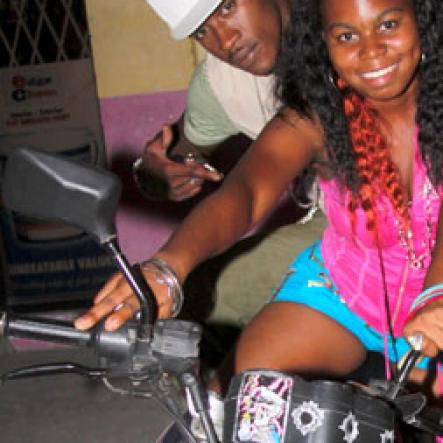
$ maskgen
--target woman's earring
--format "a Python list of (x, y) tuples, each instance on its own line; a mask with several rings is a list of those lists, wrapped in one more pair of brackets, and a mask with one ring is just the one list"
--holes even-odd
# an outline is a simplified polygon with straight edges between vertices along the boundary
[(346, 83), (333, 71), (329, 71), (328, 76), (328, 80), (334, 88), (335, 88), (339, 91), (343, 91), (346, 87)]
[(421, 54), (421, 63), (425, 62), (426, 60), (426, 55), (423, 51)]

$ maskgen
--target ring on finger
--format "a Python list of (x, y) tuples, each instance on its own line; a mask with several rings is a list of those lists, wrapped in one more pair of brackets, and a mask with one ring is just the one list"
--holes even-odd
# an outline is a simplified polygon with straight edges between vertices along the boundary
[(114, 312), (118, 311), (124, 307), (125, 305), (122, 301), (121, 303), (117, 304), (113, 309)]
[(134, 312), (134, 317), (137, 319), (139, 319), (140, 315), (140, 310), (138, 309), (129, 302), (123, 303), (125, 302), (121, 302), (114, 307), (113, 310), (114, 313), (117, 312), (123, 308), (126, 308), (133, 312)]
[(422, 349), (424, 340), (424, 336), (420, 334), (415, 334), (417, 335), (412, 335), (407, 337), (407, 340), (412, 348), (416, 351), (421, 351)]

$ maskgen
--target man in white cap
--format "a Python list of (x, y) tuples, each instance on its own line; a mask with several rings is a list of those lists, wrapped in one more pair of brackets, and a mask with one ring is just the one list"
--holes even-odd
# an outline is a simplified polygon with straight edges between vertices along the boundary
[[(274, 114), (278, 104), (274, 101), (272, 72), (276, 62), (283, 30), (289, 18), (289, 0), (239, 0), (235, 1), (205, 0), (147, 0), (150, 5), (168, 25), (173, 38), (193, 37), (206, 49), (207, 55), (204, 61), (197, 67), (189, 88), (188, 102), (183, 121), (184, 130), (176, 144), (169, 150), (169, 154), (211, 154), (219, 144), (231, 136), (241, 132), (254, 140)], [(172, 135), (166, 126), (161, 134), (147, 144), (141, 170), (145, 169), (166, 180), (169, 185), (168, 196), (171, 200), (178, 201), (194, 196), (200, 191), (203, 180), (216, 181), (222, 179), (219, 175), (199, 164), (191, 166), (167, 160), (166, 151), (170, 146)]]
[[(188, 92), (187, 106), (183, 116), (175, 125), (178, 130), (178, 137), (174, 136), (171, 125), (164, 125), (161, 132), (152, 140), (147, 142), (143, 156), (137, 160), (135, 170), (138, 183), (149, 197), (159, 198), (155, 185), (159, 179), (167, 184), (167, 197), (174, 201), (181, 201), (199, 194), (205, 181), (218, 182), (223, 176), (206, 161), (220, 144), (236, 134), (243, 134), (253, 141), (276, 112), (278, 105), (274, 97), (274, 78), (272, 74), (280, 47), (282, 33), (289, 20), (291, 0), (146, 0), (156, 13), (167, 23), (173, 38), (180, 39), (190, 36), (198, 41), (207, 51), (207, 55), (195, 70)], [(202, 279), (214, 284), (208, 276), (210, 270), (223, 268), (217, 279), (212, 295), (216, 302), (209, 319), (212, 323), (244, 326), (268, 299), (280, 281), (294, 255), (320, 236), (324, 226), (324, 216), (318, 213), (309, 224), (291, 224), (238, 244), (215, 264), (211, 262), (195, 273), (188, 281), (186, 294), (189, 308), (193, 308), (193, 293), (202, 301)], [(298, 207), (293, 203), (294, 220)], [(178, 157), (182, 161), (174, 161)]]

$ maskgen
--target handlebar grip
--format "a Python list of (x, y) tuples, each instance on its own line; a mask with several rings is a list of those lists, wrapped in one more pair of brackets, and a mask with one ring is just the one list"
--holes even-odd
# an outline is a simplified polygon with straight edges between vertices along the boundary
[(80, 331), (73, 327), (72, 323), (45, 319), (44, 321), (39, 319), (13, 316), (5, 313), (0, 314), (0, 335), (42, 340), (85, 347), (91, 346), (94, 340), (94, 333), (90, 331)]

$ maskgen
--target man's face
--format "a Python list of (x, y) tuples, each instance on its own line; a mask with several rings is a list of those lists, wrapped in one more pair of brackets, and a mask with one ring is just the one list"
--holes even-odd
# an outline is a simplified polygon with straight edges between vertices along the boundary
[(282, 8), (286, 0), (224, 0), (216, 10), (192, 36), (210, 53), (233, 66), (256, 75), (266, 75), (271, 73), (275, 65), (280, 45), (283, 24), (287, 13), (287, 8)]

